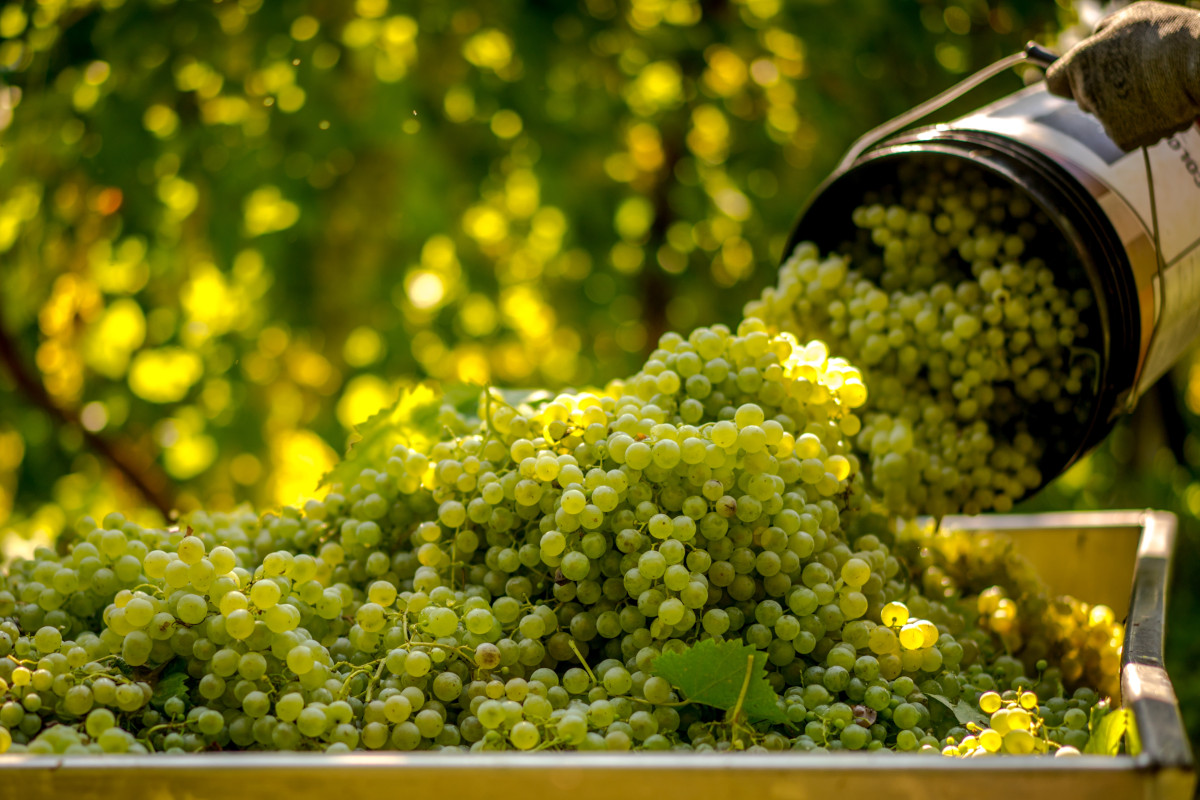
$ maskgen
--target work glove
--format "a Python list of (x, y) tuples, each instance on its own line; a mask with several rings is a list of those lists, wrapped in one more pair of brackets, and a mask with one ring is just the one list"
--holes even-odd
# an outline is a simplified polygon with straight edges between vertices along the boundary
[(1200, 114), (1200, 11), (1173, 4), (1141, 0), (1100, 21), (1093, 35), (1076, 45), (1047, 69), (1046, 81), (1050, 93), (1075, 100), (1080, 108), (1098, 117), (1109, 137), (1126, 152), (1158, 141), (1193, 125)]

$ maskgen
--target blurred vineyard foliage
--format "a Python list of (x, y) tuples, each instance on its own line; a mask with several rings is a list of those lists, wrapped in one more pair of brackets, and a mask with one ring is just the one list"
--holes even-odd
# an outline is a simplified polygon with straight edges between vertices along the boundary
[[(1069, 3), (1034, 0), (532, 0), (47, 0), (0, 5), (0, 529), (6, 557), (52, 540), (79, 516), (119, 509), (144, 522), (160, 521), (166, 509), (273, 507), (311, 496), (357, 424), (394, 399), (404, 384), (423, 378), (525, 387), (581, 385), (632, 372), (662, 331), (739, 320), (742, 303), (770, 281), (799, 206), (855, 136), (1034, 38), (1049, 42), (1076, 17)], [(1182, 570), (1199, 564), (1200, 437), (1200, 373), (1188, 365), (1097, 453), (1031, 502), (1035, 508), (1155, 506), (1183, 517)], [(1172, 673), (1195, 730), (1200, 731), (1200, 678), (1187, 678), (1197, 652), (1198, 602), (1183, 588), (1173, 598)], [(995, 97), (1021, 85), (1011, 77), (990, 90)]]

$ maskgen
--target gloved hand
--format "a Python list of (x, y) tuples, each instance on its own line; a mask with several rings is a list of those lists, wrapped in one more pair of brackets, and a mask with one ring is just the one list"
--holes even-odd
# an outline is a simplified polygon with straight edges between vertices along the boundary
[(1075, 100), (1081, 109), (1096, 115), (1115, 144), (1127, 151), (1154, 143), (1193, 124), (1200, 115), (1200, 12), (1179, 5), (1141, 0), (1100, 21), (1094, 34), (1075, 46), (1048, 68), (1046, 78), (1049, 92)]

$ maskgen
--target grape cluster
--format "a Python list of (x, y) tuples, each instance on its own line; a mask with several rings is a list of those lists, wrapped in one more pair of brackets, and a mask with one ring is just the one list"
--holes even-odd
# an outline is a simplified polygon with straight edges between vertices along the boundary
[(855, 208), (852, 217), (860, 236), (841, 254), (822, 255), (812, 243), (801, 243), (781, 266), (779, 283), (745, 308), (746, 316), (764, 319), (772, 330), (790, 331), (803, 338), (819, 338), (861, 368), (873, 395), (856, 441), (874, 492), (890, 507), (903, 514), (1004, 511), (1043, 482), (1040, 466), (1050, 444), (1074, 441), (1059, 432), (1081, 422), (1097, 368), (1095, 351), (1087, 348), (1089, 332), (1097, 331), (1091, 294), (1065, 266), (1039, 257), (1039, 236), (1052, 226), (1017, 188), (990, 185), (981, 173), (950, 161), (921, 175), (900, 175), (903, 188), (892, 199)]
[[(438, 420), (448, 435), (424, 450), (403, 441), (322, 498), (278, 513), (193, 513), (176, 528), (150, 530), (116, 515), (82, 521), (61, 555), (45, 548), (11, 566), (0, 587), (0, 750), (35, 753), (202, 751), (207, 749), (348, 750), (732, 749), (939, 751), (971, 735), (939, 699), (977, 701), (985, 692), (1035, 690), (1048, 700), (1066, 696), (1057, 672), (1040, 669), (1032, 679), (993, 627), (977, 625), (975, 596), (926, 593), (866, 488), (852, 444), (868, 397), (861, 372), (816, 341), (803, 344), (751, 317), (733, 331), (720, 326), (664, 336), (640, 372), (594, 392), (563, 393), (539, 405), (509, 405), (497, 392), (482, 392), (476, 423), (447, 406)], [(695, 704), (654, 670), (658, 657), (707, 639), (743, 641), (764, 653), (766, 677), (787, 724), (770, 724)]]
[(1011, 539), (1000, 534), (941, 530), (922, 530), (914, 523), (909, 524), (897, 549), (902, 562), (910, 569), (910, 577), (926, 596), (937, 597), (952, 596), (971, 599), (976, 607), (963, 609), (975, 620), (979, 630), (1006, 652), (1020, 654), (1026, 672), (1034, 672), (1039, 661), (1045, 660), (1054, 665), (1052, 672), (1070, 688), (1094, 687), (1102, 696), (1117, 697), (1120, 691), (1119, 678), (1124, 629), (1109, 606), (1088, 604), (1070, 596), (1051, 594), (1026, 559), (1016, 551)]
[(1090, 740), (1089, 729), (1093, 709), (1102, 713), (1107, 710), (1098, 704), (1095, 692), (1080, 688), (1072, 698), (1054, 697), (1042, 705), (1036, 692), (1023, 690), (1010, 690), (1001, 694), (994, 691), (982, 693), (977, 704), (988, 717), (987, 727), (968, 722), (969, 734), (960, 741), (948, 741), (942, 751), (944, 755), (955, 757), (977, 757), (1001, 753), (1019, 755), (1052, 753), (1056, 757), (1079, 756)]

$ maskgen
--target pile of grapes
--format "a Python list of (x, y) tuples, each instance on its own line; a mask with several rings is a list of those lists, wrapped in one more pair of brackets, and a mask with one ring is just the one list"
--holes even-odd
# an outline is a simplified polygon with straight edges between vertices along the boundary
[[(36, 754), (226, 750), (896, 750), (971, 757), (999, 753), (1072, 755), (1090, 749), (1110, 710), (1123, 631), (1106, 609), (1050, 596), (1000, 538), (973, 542), (902, 519), (913, 510), (997, 506), (1035, 484), (1036, 442), (1001, 443), (989, 432), (983, 411), (1028, 397), (1065, 402), (1084, 376), (1064, 361), (1084, 298), (1064, 297), (1035, 261), (1018, 262), (1021, 241), (971, 225), (1015, 200), (943, 194), (950, 230), (920, 194), (914, 208), (865, 208), (855, 216), (882, 248), (885, 271), (873, 280), (803, 245), (787, 263), (779, 283), (734, 331), (720, 326), (664, 336), (639, 373), (593, 392), (569, 392), (536, 404), (485, 390), (470, 407), (408, 397), (356, 445), (324, 498), (276, 513), (193, 513), (171, 529), (145, 529), (116, 514), (79, 523), (74, 537), (12, 565), (0, 584), (0, 751)], [(941, 268), (949, 244), (979, 267), (976, 283), (951, 286)], [(865, 374), (809, 336), (814, 326), (870, 370)]]
[(1045, 216), (1020, 190), (990, 181), (981, 171), (944, 159), (918, 171), (906, 163), (895, 189), (879, 192), (878, 202), (853, 211), (858, 238), (824, 259), (812, 244), (799, 245), (782, 266), (778, 283), (745, 311), (803, 339), (817, 338), (861, 369), (874, 398), (856, 440), (876, 494), (898, 512), (940, 515), (958, 512), (1005, 511), (1044, 482), (1040, 465), (1048, 455), (1060, 465), (1074, 452), (1048, 452), (1057, 447), (1073, 447), (1087, 420), (1099, 363), (1094, 340), (1101, 328), (1083, 269)]

